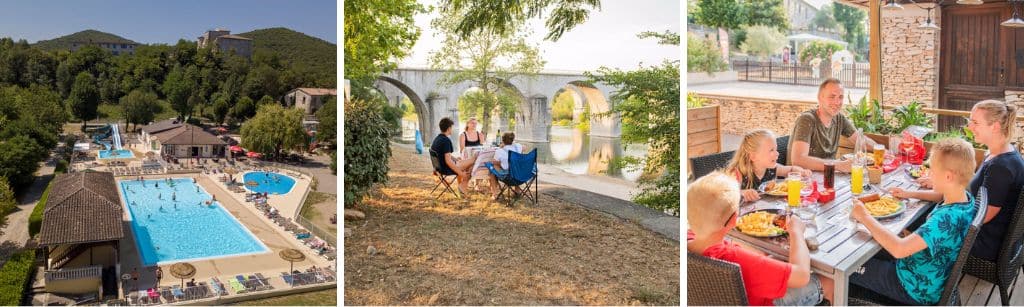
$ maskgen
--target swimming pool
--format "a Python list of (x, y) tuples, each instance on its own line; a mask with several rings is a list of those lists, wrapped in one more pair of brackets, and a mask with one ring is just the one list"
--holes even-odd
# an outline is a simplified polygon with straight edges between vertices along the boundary
[(135, 156), (131, 150), (124, 149), (119, 150), (99, 150), (99, 159), (119, 159), (132, 158)]
[(142, 261), (146, 265), (166, 264), (174, 262), (189, 261), (268, 252), (268, 248), (217, 202), (209, 206), (204, 203), (212, 197), (204, 190), (193, 183), (191, 178), (175, 178), (169, 182), (165, 179), (139, 181), (135, 180), (126, 180), (120, 181), (121, 192), (127, 204), (135, 239)]
[[(243, 175), (243, 183), (245, 188), (253, 192), (273, 194), (286, 194), (290, 192), (295, 184), (296, 180), (289, 176), (273, 172), (250, 172)], [(251, 181), (256, 182), (257, 186), (251, 186), (247, 183)]]

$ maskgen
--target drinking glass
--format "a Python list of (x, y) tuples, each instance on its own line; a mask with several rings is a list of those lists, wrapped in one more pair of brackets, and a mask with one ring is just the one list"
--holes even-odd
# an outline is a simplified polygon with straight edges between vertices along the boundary
[(834, 188), (835, 170), (835, 162), (831, 160), (824, 161), (824, 185), (825, 189), (830, 189)]
[(875, 144), (874, 148), (873, 149), (873, 153), (875, 161), (875, 166), (882, 167), (884, 163), (885, 152), (886, 150), (884, 145), (880, 144)]
[(863, 191), (863, 183), (865, 167), (864, 166), (864, 162), (859, 159), (854, 159), (853, 163), (851, 167), (851, 192), (854, 194), (861, 194)]
[(798, 207), (800, 204), (802, 185), (802, 175), (798, 172), (790, 172), (786, 180), (787, 188), (787, 199), (789, 207)]

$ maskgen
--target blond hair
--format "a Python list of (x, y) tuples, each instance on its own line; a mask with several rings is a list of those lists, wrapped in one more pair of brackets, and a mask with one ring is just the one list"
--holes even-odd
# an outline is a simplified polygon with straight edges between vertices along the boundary
[(973, 147), (966, 140), (958, 138), (947, 138), (939, 140), (933, 147), (930, 160), (935, 164), (941, 165), (941, 169), (952, 172), (955, 176), (954, 180), (962, 186), (966, 186), (974, 175), (977, 164), (975, 158), (975, 153)]
[(730, 176), (720, 171), (716, 171), (699, 178), (689, 185), (687, 192), (687, 221), (690, 228), (697, 237), (706, 237), (720, 230), (733, 213), (738, 211), (738, 206), (741, 199), (740, 188), (737, 182)]
[(988, 100), (984, 100), (977, 103), (972, 108), (985, 111), (983, 118), (990, 123), (997, 123), (1001, 124), (1001, 131), (1003, 135), (1012, 140), (1016, 129), (1015, 123), (1017, 106), (1013, 104), (1009, 104), (998, 100)]
[(747, 186), (755, 185), (755, 172), (753, 163), (750, 156), (761, 146), (761, 141), (766, 139), (772, 142), (775, 138), (772, 131), (765, 129), (756, 129), (745, 134), (741, 142), (732, 159), (728, 164), (726, 169), (731, 172), (738, 171), (742, 177), (747, 177)]

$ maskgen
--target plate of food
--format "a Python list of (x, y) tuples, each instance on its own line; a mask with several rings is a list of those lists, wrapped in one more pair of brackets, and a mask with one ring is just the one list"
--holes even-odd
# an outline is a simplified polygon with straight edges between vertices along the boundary
[(871, 195), (859, 198), (864, 204), (872, 216), (878, 219), (882, 219), (897, 216), (905, 212), (906, 208), (905, 202), (890, 195), (880, 196), (876, 193)]
[(851, 160), (855, 158), (855, 157), (861, 160), (867, 159), (869, 158), (873, 159), (873, 155), (870, 153), (862, 152), (858, 152), (860, 153), (849, 153), (845, 154), (842, 156), (844, 160)]
[(764, 183), (758, 188), (758, 192), (773, 196), (788, 196), (787, 191), (788, 193), (787, 185), (784, 179), (776, 179), (778, 180), (769, 181)]
[(930, 172), (928, 166), (924, 165), (912, 165), (908, 168), (906, 168), (906, 172), (907, 172), (909, 176), (915, 179), (928, 176)]
[(766, 238), (782, 236), (787, 234), (784, 228), (786, 221), (786, 217), (783, 213), (783, 209), (762, 209), (747, 213), (739, 217), (736, 224), (739, 231), (750, 236)]

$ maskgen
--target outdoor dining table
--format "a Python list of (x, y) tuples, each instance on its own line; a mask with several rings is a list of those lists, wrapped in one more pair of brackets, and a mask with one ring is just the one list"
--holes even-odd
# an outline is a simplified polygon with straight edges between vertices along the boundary
[[(850, 220), (848, 211), (854, 197), (887, 191), (893, 187), (900, 187), (906, 190), (915, 191), (921, 189), (905, 169), (911, 166), (905, 164), (890, 172), (882, 175), (882, 183), (866, 186), (862, 194), (858, 195), (852, 194), (850, 188), (850, 175), (837, 172), (835, 176), (835, 200), (821, 205), (818, 213), (813, 219), (808, 221), (805, 234), (806, 238), (815, 238), (819, 243), (817, 250), (810, 250), (811, 267), (813, 272), (834, 280), (834, 297), (832, 304), (836, 306), (848, 305), (849, 279), (852, 274), (859, 271), (866, 262), (883, 248), (873, 239), (864, 226)], [(730, 237), (768, 253), (771, 257), (784, 261), (788, 261), (789, 236), (781, 236), (773, 238), (761, 238), (747, 235), (735, 229), (729, 233)], [(883, 226), (890, 231), (897, 233), (924, 216), (934, 204), (930, 202), (911, 199), (907, 199), (905, 212), (894, 217), (879, 220)], [(787, 206), (786, 197), (763, 195), (761, 200), (740, 205), (740, 216), (752, 211), (764, 209), (783, 209)], [(819, 183), (819, 190), (823, 181), (823, 173), (816, 172), (811, 177)], [(865, 173), (864, 182), (868, 182), (868, 177)]]

